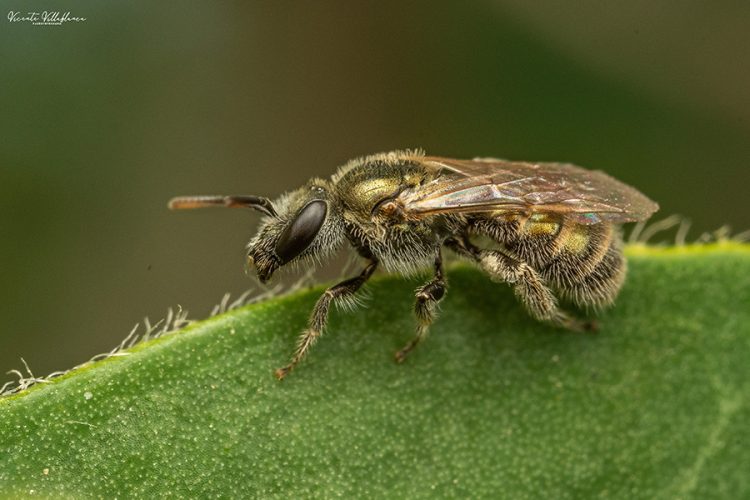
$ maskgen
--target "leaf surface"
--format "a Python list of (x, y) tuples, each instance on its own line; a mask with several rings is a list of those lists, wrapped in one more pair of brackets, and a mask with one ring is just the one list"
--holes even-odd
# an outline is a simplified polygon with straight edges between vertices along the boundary
[(550, 328), (528, 319), (509, 289), (469, 267), (455, 266), (448, 271), (450, 289), (428, 340), (401, 366), (392, 361), (393, 353), (413, 336), (413, 283), (385, 275), (372, 281), (368, 306), (353, 313), (333, 312), (329, 329), (304, 364), (279, 384), (271, 370), (284, 364), (321, 289), (308, 290), (235, 310), (131, 349), (128, 355), (108, 359), (0, 401), (0, 496), (107, 497), (221, 496), (226, 497), (434, 497), (438, 496), (528, 498), (748, 498), (750, 488), (750, 248), (731, 243), (662, 250), (631, 248), (629, 277), (616, 307), (601, 314), (599, 334), (573, 334)]

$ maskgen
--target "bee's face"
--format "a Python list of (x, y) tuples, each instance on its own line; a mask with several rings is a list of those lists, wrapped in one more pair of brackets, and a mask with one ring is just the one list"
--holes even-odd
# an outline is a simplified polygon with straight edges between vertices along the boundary
[(278, 268), (287, 264), (310, 258), (322, 258), (336, 249), (343, 238), (343, 233), (337, 207), (325, 183), (314, 179), (302, 188), (284, 195), (272, 203), (277, 214), (273, 216), (266, 216), (262, 222), (255, 237), (247, 245), (247, 263), (249, 268), (254, 267), (260, 281), (266, 283)]

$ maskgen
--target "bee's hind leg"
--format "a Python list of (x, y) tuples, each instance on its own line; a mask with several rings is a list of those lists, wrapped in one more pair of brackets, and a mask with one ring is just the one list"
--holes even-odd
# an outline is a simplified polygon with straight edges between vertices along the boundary
[(399, 363), (403, 362), (408, 354), (421, 342), (424, 340), (427, 335), (429, 327), (436, 317), (435, 310), (438, 302), (442, 299), (445, 294), (446, 288), (446, 281), (444, 277), (442, 265), (442, 258), (439, 249), (434, 264), (435, 273), (433, 279), (416, 290), (415, 314), (417, 321), (416, 335), (411, 341), (395, 354), (395, 360)]
[(526, 263), (507, 255), (499, 250), (486, 250), (477, 248), (466, 239), (462, 240), (452, 239), (447, 244), (456, 252), (477, 262), (483, 270), (489, 274), (495, 280), (509, 283), (513, 287), (515, 295), (523, 304), (531, 316), (538, 320), (571, 330), (578, 331), (595, 330), (595, 323), (578, 319), (559, 308), (556, 297), (547, 286), (539, 273)]
[(526, 263), (512, 258), (497, 250), (480, 250), (478, 262), (483, 269), (494, 278), (511, 284), (517, 297), (523, 304), (531, 316), (538, 320), (568, 329), (578, 331), (591, 330), (590, 323), (575, 318), (559, 308), (556, 297), (546, 285), (542, 277), (530, 266)]

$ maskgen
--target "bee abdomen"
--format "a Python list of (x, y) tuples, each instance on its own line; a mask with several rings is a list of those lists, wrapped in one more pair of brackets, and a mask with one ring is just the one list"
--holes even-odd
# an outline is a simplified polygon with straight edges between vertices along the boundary
[(564, 284), (576, 282), (579, 275), (591, 272), (604, 257), (614, 237), (613, 227), (609, 223), (594, 226), (577, 224), (563, 219), (550, 219), (534, 220), (533, 218), (518, 226), (515, 238), (502, 243), (517, 257), (528, 263), (537, 270), (554, 278), (551, 282)]
[(536, 269), (541, 269), (554, 260), (559, 250), (559, 240), (564, 239), (567, 232), (566, 227), (562, 220), (540, 216), (533, 216), (527, 219), (512, 218), (504, 224), (498, 224), (497, 227), (505, 229), (506, 234), (491, 235), (494, 239), (500, 243), (515, 257), (527, 263)]
[(519, 218), (496, 219), (480, 218), (470, 221), (470, 229), (473, 234), (486, 235), (502, 245), (513, 257), (527, 263), (541, 274), (545, 281), (564, 297), (583, 307), (601, 307), (611, 304), (618, 294), (625, 277), (626, 263), (622, 254), (622, 241), (619, 228), (609, 224), (582, 225), (563, 219), (546, 218), (539, 216), (524, 221)]
[(608, 229), (609, 237), (605, 239), (593, 238), (589, 241), (587, 250), (575, 258), (563, 252), (548, 266), (542, 272), (543, 276), (559, 291), (562, 296), (583, 307), (603, 307), (611, 304), (618, 294), (624, 280), (626, 272), (626, 262), (622, 252), (622, 241), (619, 232), (610, 225)]
[(593, 272), (605, 257), (609, 249), (619, 238), (612, 225), (606, 224), (595, 226), (586, 226), (577, 224), (567, 223), (561, 229), (555, 240), (550, 242), (548, 252), (551, 256), (537, 268), (549, 282), (560, 288), (568, 287), (577, 283), (584, 277)]

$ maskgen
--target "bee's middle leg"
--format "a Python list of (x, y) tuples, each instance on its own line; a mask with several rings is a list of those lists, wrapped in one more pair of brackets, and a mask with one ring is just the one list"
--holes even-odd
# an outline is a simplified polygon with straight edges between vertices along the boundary
[(442, 259), (439, 249), (435, 262), (435, 273), (433, 279), (416, 290), (416, 300), (414, 309), (417, 322), (416, 336), (400, 350), (395, 353), (395, 360), (399, 363), (403, 362), (408, 354), (420, 343), (424, 340), (427, 335), (429, 327), (436, 317), (435, 310), (438, 302), (442, 299), (445, 294), (446, 288), (446, 281), (444, 277), (442, 265)]

